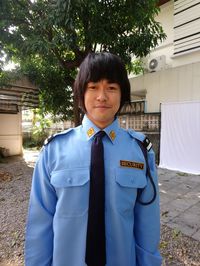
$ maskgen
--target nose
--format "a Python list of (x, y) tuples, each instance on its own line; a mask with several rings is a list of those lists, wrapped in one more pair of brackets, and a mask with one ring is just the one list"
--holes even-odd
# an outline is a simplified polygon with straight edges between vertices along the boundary
[(97, 100), (100, 101), (106, 101), (107, 100), (107, 96), (106, 91), (104, 87), (100, 87), (98, 91)]

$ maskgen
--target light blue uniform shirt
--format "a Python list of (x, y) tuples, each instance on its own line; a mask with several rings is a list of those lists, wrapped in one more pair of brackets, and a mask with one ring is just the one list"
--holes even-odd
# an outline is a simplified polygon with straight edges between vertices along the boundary
[[(85, 115), (82, 125), (57, 135), (43, 148), (34, 170), (26, 232), (25, 255), (25, 266), (85, 266), (86, 233), (87, 229), (89, 194), (91, 145), (94, 136), (99, 130)], [(107, 266), (161, 266), (161, 257), (158, 249), (160, 234), (160, 221), (158, 187), (153, 150), (148, 151), (148, 157), (151, 171), (157, 190), (156, 200), (152, 204), (145, 206), (139, 204), (136, 200), (138, 188), (146, 187), (142, 196), (143, 201), (152, 199), (153, 190), (149, 181), (146, 177), (146, 168), (144, 156), (135, 138), (144, 138), (144, 136), (133, 131), (129, 132), (119, 127), (117, 118), (111, 125), (104, 129), (107, 135), (103, 138), (105, 165), (105, 206), (106, 238)]]

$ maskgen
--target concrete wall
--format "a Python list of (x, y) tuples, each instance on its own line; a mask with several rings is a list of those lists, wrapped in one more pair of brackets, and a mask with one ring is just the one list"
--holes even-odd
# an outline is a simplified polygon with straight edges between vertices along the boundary
[(21, 119), (21, 112), (17, 113), (19, 114), (0, 114), (0, 146), (9, 150), (9, 155), (18, 155), (22, 153), (22, 138)]
[(193, 101), (200, 100), (200, 61), (199, 63), (195, 63), (181, 66), (147, 74), (135, 77), (130, 79), (131, 87), (133, 91), (143, 90), (147, 90), (146, 99), (147, 103), (146, 110), (148, 112), (160, 112), (160, 103), (165, 102), (174, 102)]
[(163, 29), (167, 36), (168, 37), (153, 50), (151, 51), (150, 55), (146, 57), (145, 61), (147, 65), (149, 60), (160, 56), (163, 55), (167, 58), (166, 59), (165, 69), (173, 67), (181, 66), (187, 64), (195, 63), (200, 61), (200, 48), (196, 49), (196, 51), (188, 51), (179, 55), (174, 55), (174, 5), (174, 1), (172, 0), (165, 4), (160, 7), (160, 12), (157, 17), (156, 20), (161, 23)]

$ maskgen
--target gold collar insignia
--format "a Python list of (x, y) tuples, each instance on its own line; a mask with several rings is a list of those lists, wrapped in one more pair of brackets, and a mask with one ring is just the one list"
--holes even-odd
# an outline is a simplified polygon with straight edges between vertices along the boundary
[(95, 132), (95, 131), (93, 127), (91, 127), (87, 132), (88, 137), (91, 137)]
[(109, 134), (110, 137), (113, 142), (116, 137), (116, 135), (114, 131), (112, 130)]

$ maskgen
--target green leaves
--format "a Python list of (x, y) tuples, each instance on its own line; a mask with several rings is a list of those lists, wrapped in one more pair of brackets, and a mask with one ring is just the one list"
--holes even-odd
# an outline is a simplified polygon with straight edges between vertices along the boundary
[[(63, 118), (71, 118), (73, 113), (72, 86), (76, 73), (78, 67), (88, 52), (94, 51), (109, 51), (122, 57), (127, 65), (128, 70), (133, 70), (134, 66), (131, 61), (133, 55), (139, 58), (147, 55), (152, 48), (153, 48), (166, 37), (159, 23), (155, 21), (154, 17), (158, 14), (157, 0), (121, 0), (117, 1), (111, 0), (41, 0), (34, 1), (28, 0), (1, 0), (0, 7), (0, 54), (3, 50), (9, 59), (19, 63), (21, 67), (21, 73), (27, 74), (37, 85), (40, 89), (40, 98), (45, 110), (53, 112), (55, 114), (62, 114)], [(136, 73), (140, 67), (136, 64)]]

